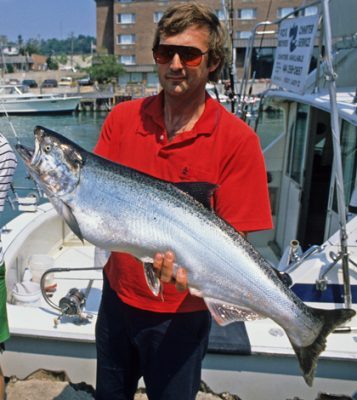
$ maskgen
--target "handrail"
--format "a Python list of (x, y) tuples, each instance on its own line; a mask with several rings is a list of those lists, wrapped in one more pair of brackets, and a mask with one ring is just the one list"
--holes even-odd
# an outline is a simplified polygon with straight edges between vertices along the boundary
[(287, 266), (287, 268), (283, 270), (284, 272), (289, 273), (296, 269), (299, 266), (309, 257), (316, 253), (321, 252), (324, 248), (324, 246), (320, 245), (314, 245), (312, 246), (301, 255), (303, 256), (298, 257), (297, 261)]

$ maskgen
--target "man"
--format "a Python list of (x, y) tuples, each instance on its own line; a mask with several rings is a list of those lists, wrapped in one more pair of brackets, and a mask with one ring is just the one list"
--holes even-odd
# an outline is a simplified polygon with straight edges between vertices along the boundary
[[(0, 214), (3, 210), (6, 197), (14, 173), (17, 165), (16, 156), (4, 136), (0, 132)], [(7, 317), (6, 302), (5, 266), (3, 258), (3, 251), (1, 241), (1, 230), (0, 233), (0, 354), (5, 348), (4, 342), (9, 338), (9, 330)], [(5, 396), (5, 386), (4, 377), (0, 364), (0, 400), (4, 400)]]
[[(218, 185), (211, 202), (215, 211), (241, 233), (271, 228), (271, 221), (265, 167), (257, 136), (239, 119), (228, 112), (215, 100), (211, 99), (205, 91), (207, 81), (217, 81), (224, 62), (224, 31), (214, 12), (203, 5), (190, 3), (175, 5), (167, 10), (158, 25), (153, 47), (153, 55), (157, 65), (159, 79), (163, 89), (159, 95), (123, 103), (114, 108), (104, 123), (95, 151), (102, 156), (167, 181), (204, 181)], [(157, 297), (152, 294), (146, 283), (141, 263), (129, 254), (112, 253), (105, 267), (103, 293), (96, 329), (97, 357), (97, 399), (133, 399), (139, 377), (143, 375), (149, 400), (190, 400), (195, 398), (200, 382), (201, 364), (207, 348), (211, 320), (203, 299), (190, 295), (187, 289), (186, 271), (183, 267), (173, 274), (174, 254), (168, 249), (157, 249), (153, 265), (163, 284), (162, 295)]]

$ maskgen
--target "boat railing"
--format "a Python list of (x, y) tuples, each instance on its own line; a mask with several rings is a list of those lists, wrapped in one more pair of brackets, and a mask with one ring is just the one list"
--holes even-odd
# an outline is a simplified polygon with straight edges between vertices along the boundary
[(283, 270), (281, 271), (289, 274), (296, 269), (307, 259), (312, 256), (316, 254), (321, 252), (324, 248), (324, 246), (322, 245), (314, 245), (312, 246), (304, 252), (301, 256), (296, 253), (298, 252), (294, 251), (298, 246), (298, 241), (294, 240), (291, 245), (291, 255), (289, 256), (289, 260), (285, 268), (281, 269)]
[[(36, 184), (35, 187), (28, 187), (16, 186), (16, 187), (10, 184), (12, 197), (11, 195), (7, 195), (7, 199), (13, 211), (26, 212), (36, 212), (41, 199), (45, 198), (44, 194)], [(24, 195), (18, 195), (22, 191), (27, 193)]]
[[(343, 253), (341, 252), (337, 254), (332, 251), (328, 254), (333, 261), (322, 268), (316, 281), (316, 285), (317, 289), (321, 291), (326, 290), (328, 282), (327, 278), (326, 277), (329, 272), (341, 261), (343, 261)], [(357, 267), (357, 263), (352, 260), (350, 256), (349, 258), (349, 263)]]

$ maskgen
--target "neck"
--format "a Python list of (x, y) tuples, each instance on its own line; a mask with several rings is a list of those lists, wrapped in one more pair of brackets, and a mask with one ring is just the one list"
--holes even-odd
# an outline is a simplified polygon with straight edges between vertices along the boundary
[(164, 103), (164, 115), (165, 125), (169, 141), (171, 140), (177, 135), (183, 132), (191, 130), (204, 111), (205, 105), (205, 94), (204, 90), (200, 96), (191, 96), (191, 98), (181, 98), (181, 96), (167, 96), (165, 92)]

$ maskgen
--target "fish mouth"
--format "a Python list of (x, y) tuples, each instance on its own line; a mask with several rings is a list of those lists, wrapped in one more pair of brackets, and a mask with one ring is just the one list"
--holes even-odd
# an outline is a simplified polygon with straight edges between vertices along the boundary
[(34, 150), (20, 144), (16, 144), (15, 148), (21, 157), (27, 164), (31, 164), (32, 160), (34, 156), (35, 151)]

